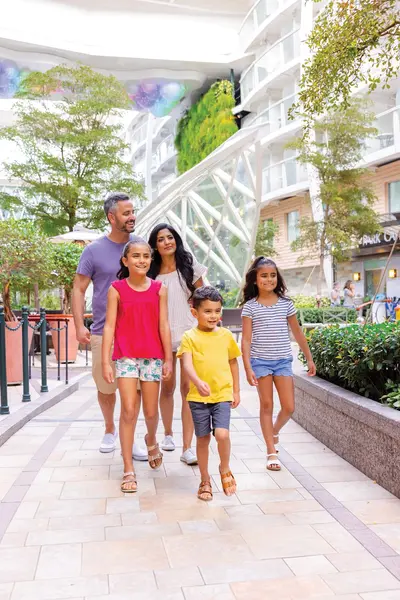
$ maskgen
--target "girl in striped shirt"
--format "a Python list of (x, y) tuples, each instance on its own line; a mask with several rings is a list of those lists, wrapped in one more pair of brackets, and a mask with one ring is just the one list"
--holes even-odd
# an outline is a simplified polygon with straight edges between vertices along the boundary
[[(308, 362), (308, 375), (313, 376), (316, 370), (307, 341), (299, 325), (293, 303), (286, 295), (287, 288), (279, 270), (272, 260), (261, 256), (254, 261), (247, 274), (243, 292), (242, 331), (242, 353), (247, 379), (250, 385), (257, 386), (260, 402), (260, 422), (267, 449), (267, 470), (279, 471), (281, 466), (275, 445), (279, 443), (279, 433), (283, 426), (287, 423), (294, 411), (294, 389), (292, 367), (293, 357), (289, 335), (289, 327)], [(273, 383), (276, 388), (279, 396), (281, 408), (273, 424)]]

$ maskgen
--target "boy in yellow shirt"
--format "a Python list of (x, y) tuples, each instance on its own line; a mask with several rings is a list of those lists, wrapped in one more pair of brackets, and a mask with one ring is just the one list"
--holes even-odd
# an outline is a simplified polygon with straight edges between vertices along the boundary
[(212, 430), (216, 438), (220, 460), (220, 475), (224, 493), (229, 496), (236, 492), (236, 483), (230, 469), (229, 463), (231, 446), (229, 432), (231, 408), (236, 408), (240, 402), (239, 371), (237, 359), (241, 354), (238, 346), (229, 330), (218, 326), (221, 316), (223, 299), (217, 289), (208, 286), (195, 289), (192, 299), (192, 312), (198, 322), (198, 326), (186, 332), (183, 336), (177, 356), (182, 359), (182, 367), (186, 372), (190, 380), (190, 389), (187, 397), (193, 418), (197, 443), (197, 455), (201, 478), (198, 494), (198, 498), (205, 501), (213, 500), (212, 489), (208, 467), (209, 447)]

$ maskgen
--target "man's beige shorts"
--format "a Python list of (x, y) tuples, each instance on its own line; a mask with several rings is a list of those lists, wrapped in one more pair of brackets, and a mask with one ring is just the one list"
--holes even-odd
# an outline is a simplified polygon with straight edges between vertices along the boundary
[[(117, 388), (116, 378), (114, 383), (110, 384), (105, 381), (102, 375), (102, 336), (98, 335), (92, 335), (91, 338), (92, 362), (92, 375), (98, 391), (104, 394), (112, 394), (116, 392)], [(111, 360), (113, 350), (111, 347), (110, 360), (114, 373), (114, 379), (115, 377), (115, 363)]]
[[(102, 336), (98, 335), (92, 335), (91, 338), (92, 362), (92, 375), (98, 391), (104, 394), (112, 394), (116, 392), (117, 388), (117, 381), (115, 377), (116, 373), (115, 368), (115, 363), (112, 359), (113, 348), (111, 348), (110, 357), (110, 362), (112, 366), (114, 374), (114, 383), (110, 384), (105, 381), (102, 375)], [(140, 390), (140, 381), (138, 381), (137, 389)]]

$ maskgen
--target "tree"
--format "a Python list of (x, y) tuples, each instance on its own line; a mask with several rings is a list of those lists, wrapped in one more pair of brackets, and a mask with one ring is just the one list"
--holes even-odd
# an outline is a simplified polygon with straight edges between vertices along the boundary
[(274, 239), (279, 230), (279, 226), (270, 219), (260, 220), (257, 230), (254, 252), (255, 256), (259, 256), (272, 257), (278, 255), (274, 247)]
[(235, 102), (233, 95), (233, 86), (229, 81), (223, 80), (213, 84), (207, 92), (191, 107), (183, 118), (178, 123), (175, 144), (178, 151), (177, 165), (179, 173), (183, 173), (199, 163), (237, 131), (238, 127), (232, 112)]
[(313, 256), (319, 258), (320, 268), (318, 293), (321, 292), (324, 260), (329, 254), (339, 261), (348, 258), (349, 251), (356, 246), (363, 235), (372, 235), (380, 230), (377, 213), (372, 209), (376, 198), (368, 174), (368, 170), (359, 166), (365, 146), (365, 140), (378, 132), (371, 125), (374, 115), (366, 110), (365, 104), (358, 102), (349, 106), (346, 110), (330, 113), (325, 117), (312, 123), (315, 133), (315, 140), (301, 138), (289, 144), (290, 148), (297, 150), (298, 154), (297, 160), (302, 164), (309, 165), (314, 169), (319, 181), (319, 192), (314, 201), (321, 204), (321, 220), (314, 220), (308, 217), (301, 219), (299, 226), (299, 237), (292, 244), (292, 250), (301, 252), (301, 259), (309, 258)]
[(9, 178), (21, 180), (24, 198), (4, 192), (0, 194), (2, 205), (7, 208), (24, 204), (47, 234), (52, 235), (72, 230), (78, 222), (94, 229), (104, 227), (105, 219), (101, 200), (108, 191), (122, 190), (134, 195), (142, 196), (142, 186), (136, 183), (131, 165), (123, 158), (127, 147), (122, 138), (121, 110), (130, 108), (128, 96), (122, 84), (114, 77), (100, 74), (85, 66), (72, 67), (61, 65), (44, 72), (30, 72), (24, 79), (17, 95), (21, 100), (15, 108), (16, 124), (0, 129), (0, 138), (8, 140), (21, 151), (23, 158), (10, 161), (5, 166)]
[(77, 243), (69, 243), (53, 244), (51, 254), (52, 268), (53, 270), (52, 277), (54, 284), (64, 289), (63, 309), (65, 313), (69, 313), (71, 309), (71, 295), (74, 279), (81, 254), (83, 250), (83, 246)]
[(381, 84), (383, 88), (388, 88), (390, 79), (396, 76), (399, 68), (400, 22), (400, 12), (397, 0), (331, 0), (317, 18), (313, 29), (307, 41), (312, 54), (310, 58), (305, 62), (300, 85), (299, 102), (291, 111), (292, 116), (299, 106), (309, 119), (326, 111), (348, 106), (354, 89), (361, 82), (366, 83), (371, 91)]
[(51, 251), (48, 241), (36, 226), (31, 221), (10, 219), (5, 221), (0, 221), (0, 283), (6, 321), (14, 321), (15, 317), (12, 311), (10, 290), (12, 285), (20, 287), (26, 287), (34, 282), (43, 281), (51, 275)]

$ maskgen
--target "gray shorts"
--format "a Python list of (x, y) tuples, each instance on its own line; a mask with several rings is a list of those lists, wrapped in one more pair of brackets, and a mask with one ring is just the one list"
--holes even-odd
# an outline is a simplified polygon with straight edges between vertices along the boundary
[(203, 437), (208, 435), (216, 429), (221, 428), (229, 430), (231, 413), (231, 402), (204, 403), (202, 402), (189, 401), (189, 404), (191, 411), (194, 424), (195, 432), (196, 437)]

